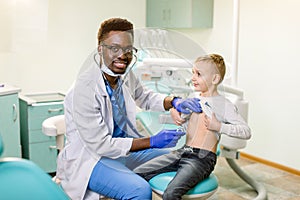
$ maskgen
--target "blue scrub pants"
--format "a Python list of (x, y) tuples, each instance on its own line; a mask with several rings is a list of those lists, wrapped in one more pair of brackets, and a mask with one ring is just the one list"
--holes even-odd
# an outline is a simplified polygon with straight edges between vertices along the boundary
[(96, 165), (93, 170), (88, 184), (88, 189), (110, 198), (117, 199), (131, 199), (142, 200), (152, 199), (152, 191), (150, 186), (147, 181), (132, 171), (136, 167), (156, 157), (171, 152), (166, 149), (147, 149), (135, 152), (131, 152), (129, 156), (116, 159), (112, 159), (104, 157), (101, 158)]

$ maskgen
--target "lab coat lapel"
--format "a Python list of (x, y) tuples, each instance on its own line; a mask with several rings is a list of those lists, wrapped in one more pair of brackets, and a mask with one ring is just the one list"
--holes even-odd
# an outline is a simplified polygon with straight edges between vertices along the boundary
[(112, 106), (108, 93), (107, 93), (104, 81), (103, 76), (100, 76), (99, 79), (99, 84), (98, 82), (100, 94), (102, 96), (104, 104), (106, 104), (103, 107), (104, 111), (103, 112), (103, 117), (107, 124), (110, 132), (113, 133), (113, 115)]
[[(123, 84), (122, 87), (125, 102), (125, 106), (127, 115), (126, 115), (127, 117), (134, 126), (135, 126), (136, 122), (135, 118), (136, 114), (136, 106), (133, 105), (136, 105), (134, 100), (131, 95), (130, 88), (126, 85), (128, 84)], [(127, 125), (127, 131), (133, 132), (132, 131), (130, 127), (129, 128), (127, 123)], [(131, 135), (134, 133), (129, 134)]]

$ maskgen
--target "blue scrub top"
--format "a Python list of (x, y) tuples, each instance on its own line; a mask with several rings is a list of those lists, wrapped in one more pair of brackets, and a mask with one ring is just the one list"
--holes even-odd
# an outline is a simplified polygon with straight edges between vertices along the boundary
[(118, 80), (118, 85), (116, 90), (115, 88), (115, 90), (111, 88), (107, 80), (105, 80), (106, 89), (110, 97), (111, 103), (112, 103), (113, 115), (114, 126), (113, 137), (126, 137), (126, 110), (124, 98), (123, 93), (121, 86), (121, 82), (119, 78)]

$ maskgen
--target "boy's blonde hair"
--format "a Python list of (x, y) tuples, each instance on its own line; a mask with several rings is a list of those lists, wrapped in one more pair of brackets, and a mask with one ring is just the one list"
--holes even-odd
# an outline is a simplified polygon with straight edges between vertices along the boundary
[(217, 72), (220, 76), (220, 80), (219, 82), (220, 84), (223, 80), (226, 72), (226, 68), (224, 60), (222, 56), (217, 54), (209, 54), (197, 58), (195, 62), (196, 65), (199, 61), (206, 62), (213, 64), (213, 67), (214, 65)]

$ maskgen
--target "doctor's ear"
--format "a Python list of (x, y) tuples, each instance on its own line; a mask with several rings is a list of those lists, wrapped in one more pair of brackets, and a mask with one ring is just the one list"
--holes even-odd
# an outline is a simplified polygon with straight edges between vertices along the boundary
[(99, 55), (102, 55), (102, 46), (99, 45), (98, 47), (98, 51)]

